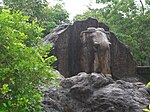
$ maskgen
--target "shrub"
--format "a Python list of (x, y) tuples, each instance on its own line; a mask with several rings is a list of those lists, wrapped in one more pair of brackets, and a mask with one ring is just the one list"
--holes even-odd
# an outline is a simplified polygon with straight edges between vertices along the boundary
[(41, 110), (41, 108), (39, 102), (43, 99), (41, 98), (42, 94), (37, 88), (38, 86), (43, 84), (45, 78), (50, 80), (51, 79), (55, 77), (55, 72), (54, 74), (53, 69), (50, 65), (56, 58), (52, 56), (47, 59), (43, 59), (41, 54), (39, 53), (45, 54), (47, 50), (40, 46), (37, 48), (34, 47), (39, 40), (42, 34), (43, 29), (36, 24), (36, 22), (29, 23), (27, 22), (29, 18), (28, 16), (23, 16), (21, 12), (15, 12), (11, 14), (9, 10), (3, 9), (1, 14), (0, 15), (0, 58), (1, 56), (0, 63), (0, 112), (37, 112)]
[[(144, 112), (150, 112), (150, 104), (146, 107), (148, 108), (143, 109)], [(150, 82), (149, 83), (148, 81), (147, 86), (150, 86)]]
[(150, 105), (148, 105), (148, 107), (142, 110), (145, 112), (150, 112)]

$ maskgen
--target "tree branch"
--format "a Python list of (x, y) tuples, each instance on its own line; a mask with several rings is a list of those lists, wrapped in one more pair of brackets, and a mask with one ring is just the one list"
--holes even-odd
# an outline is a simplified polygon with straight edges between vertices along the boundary
[(140, 0), (141, 6), (142, 4), (142, 10), (144, 15), (144, 6), (142, 0)]

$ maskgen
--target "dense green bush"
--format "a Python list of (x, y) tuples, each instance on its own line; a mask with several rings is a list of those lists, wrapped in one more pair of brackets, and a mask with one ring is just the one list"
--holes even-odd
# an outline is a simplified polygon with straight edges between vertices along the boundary
[(37, 47), (39, 48), (34, 47), (39, 40), (42, 34), (43, 29), (37, 25), (36, 26), (36, 22), (29, 23), (27, 22), (29, 18), (30, 17), (24, 16), (23, 16), (21, 12), (18, 11), (18, 12), (10, 14), (10, 10), (2, 10), (2, 12), (0, 15), (0, 112), (37, 112), (41, 110), (39, 103), (42, 99), (41, 100), (42, 93), (37, 89), (39, 85), (43, 85), (44, 79), (49, 79), (49, 80), (55, 77), (55, 72), (54, 74), (52, 67), (48, 65), (50, 64), (55, 60), (55, 56), (52, 56), (47, 59), (43, 59), (41, 53), (44, 54), (46, 53), (46, 49), (45, 49), (41, 46)]

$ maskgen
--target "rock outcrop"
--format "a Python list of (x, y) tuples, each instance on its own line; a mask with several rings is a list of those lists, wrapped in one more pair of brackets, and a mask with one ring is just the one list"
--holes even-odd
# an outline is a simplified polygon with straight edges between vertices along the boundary
[(146, 106), (150, 103), (150, 87), (145, 86), (141, 83), (134, 83), (126, 82), (122, 80), (113, 81), (111, 78), (107, 78), (102, 74), (93, 73), (89, 74), (82, 72), (75, 76), (68, 78), (63, 79), (60, 83), (60, 87), (56, 87), (52, 88), (52, 87), (48, 90), (43, 91), (44, 95), (44, 99), (41, 103), (41, 104), (46, 112), (142, 112), (142, 109), (147, 107)]
[[(60, 79), (52, 80), (55, 82), (60, 82), (60, 86), (54, 86), (48, 85), (49, 89), (47, 90), (43, 87), (39, 88), (44, 94), (44, 99), (41, 103), (43, 109), (47, 112), (142, 112), (142, 109), (146, 108), (147, 105), (150, 104), (150, 87), (146, 86), (142, 83), (137, 81), (135, 77), (137, 77), (136, 72), (136, 64), (130, 52), (129, 48), (118, 40), (113, 32), (109, 31), (109, 28), (104, 24), (99, 22), (95, 19), (91, 18), (86, 19), (88, 20), (81, 21), (77, 21), (72, 24), (64, 24), (59, 26), (55, 28), (53, 32), (46, 36), (42, 41), (43, 44), (48, 43), (53, 45), (54, 49), (51, 53), (56, 56), (58, 60), (56, 64), (57, 66), (57, 74)], [(100, 47), (101, 43), (97, 44), (93, 42), (102, 42), (99, 37), (103, 34), (106, 37), (102, 37), (105, 41), (105, 46)], [(101, 48), (106, 48), (103, 51), (107, 51), (104, 61), (100, 55), (100, 54), (104, 54)], [(92, 28), (96, 30), (91, 33), (87, 32), (87, 28)], [(102, 67), (102, 63), (107, 64), (104, 62), (108, 62), (106, 67)], [(107, 76), (101, 73), (103, 68)], [(120, 79), (128, 79), (129, 82)], [(98, 38), (94, 36), (98, 34)], [(115, 78), (115, 82), (112, 78)], [(97, 55), (97, 62), (96, 60)]]
[(150, 83), (150, 66), (137, 66), (136, 69), (136, 73), (137, 73), (140, 80), (141, 81), (145, 83), (146, 85), (149, 81)]
[[(111, 73), (115, 78), (119, 79), (125, 77), (135, 77), (135, 71), (136, 65), (129, 50), (127, 46), (122, 43), (118, 40), (113, 32), (109, 31), (109, 28), (104, 24), (99, 22), (95, 19), (91, 18), (86, 19), (88, 20), (81, 21), (77, 21), (72, 24), (65, 24), (57, 27), (52, 33), (48, 35), (43, 39), (43, 43), (49, 43), (53, 45), (54, 47), (54, 53), (56, 56), (58, 60), (57, 65), (57, 69), (60, 73), (66, 77), (70, 77), (75, 75), (79, 73), (80, 72), (85, 72), (82, 69), (81, 65), (82, 65), (80, 61), (82, 52), (82, 44), (80, 38), (80, 33), (90, 27), (100, 28), (98, 27), (100, 27), (109, 32), (110, 38), (110, 44), (111, 42), (110, 51), (110, 65)], [(91, 65), (87, 65), (85, 66), (89, 66)], [(91, 59), (87, 60), (88, 61)]]

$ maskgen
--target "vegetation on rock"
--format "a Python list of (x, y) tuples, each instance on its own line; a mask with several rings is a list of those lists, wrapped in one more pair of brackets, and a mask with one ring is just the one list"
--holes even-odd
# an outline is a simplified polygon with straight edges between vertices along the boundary
[[(150, 112), (150, 104), (146, 107), (148, 108), (143, 109), (144, 112)], [(149, 83), (148, 81), (147, 86), (150, 86), (150, 82)]]

